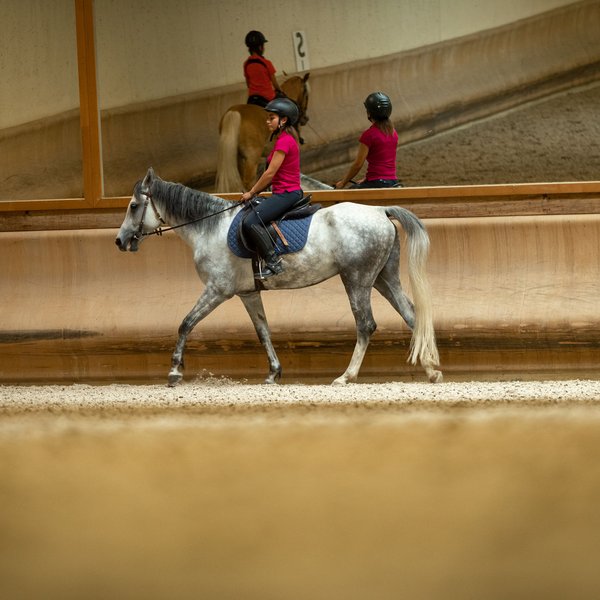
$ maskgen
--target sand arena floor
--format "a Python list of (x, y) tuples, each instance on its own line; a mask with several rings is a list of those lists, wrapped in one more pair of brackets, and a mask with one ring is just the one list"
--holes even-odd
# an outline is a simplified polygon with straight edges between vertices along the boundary
[(246, 599), (483, 598), (597, 598), (600, 591), (600, 510), (600, 381), (493, 382), (353, 384), (343, 388), (324, 385), (251, 385), (206, 376), (173, 389), (160, 385), (0, 386), (0, 596), (4, 598), (242, 598)]

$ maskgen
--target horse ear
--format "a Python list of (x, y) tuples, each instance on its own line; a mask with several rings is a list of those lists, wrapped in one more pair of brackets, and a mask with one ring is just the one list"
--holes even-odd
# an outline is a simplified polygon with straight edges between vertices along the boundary
[(154, 179), (155, 179), (155, 175), (154, 171), (152, 167), (151, 166), (148, 170), (146, 175), (142, 182), (142, 187), (145, 189), (150, 189), (151, 186)]
[(305, 83), (308, 79), (310, 74), (310, 72), (308, 72), (304, 75), (303, 80)]

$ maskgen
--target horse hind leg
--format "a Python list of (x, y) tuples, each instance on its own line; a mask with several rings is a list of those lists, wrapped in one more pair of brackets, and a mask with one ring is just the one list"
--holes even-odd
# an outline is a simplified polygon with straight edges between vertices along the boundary
[[(415, 325), (415, 307), (402, 288), (399, 275), (399, 246), (394, 248), (386, 264), (378, 276), (374, 284), (375, 289), (384, 297), (401, 316), (411, 330), (413, 330)], [(420, 362), (427, 376), (428, 380), (432, 383), (439, 383), (444, 379), (441, 371), (435, 369), (436, 365), (432, 362), (422, 358), (421, 357)]]
[(371, 287), (359, 286), (355, 286), (343, 279), (356, 323), (357, 339), (351, 360), (345, 372), (339, 377), (333, 381), (333, 385), (343, 385), (356, 380), (372, 335), (375, 331), (377, 326), (372, 314), (371, 301)]
[(241, 158), (239, 162), (239, 169), (244, 187), (245, 190), (249, 190), (255, 182), (257, 178), (258, 169), (262, 155), (260, 151), (252, 150), (243, 150)]

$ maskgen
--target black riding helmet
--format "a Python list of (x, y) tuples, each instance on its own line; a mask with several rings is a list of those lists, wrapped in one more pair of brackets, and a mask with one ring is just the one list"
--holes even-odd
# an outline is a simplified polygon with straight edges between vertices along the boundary
[(367, 97), (364, 103), (369, 118), (376, 120), (384, 120), (390, 117), (392, 110), (392, 104), (390, 99), (384, 92), (374, 92)]
[(274, 113), (280, 116), (284, 116), (288, 118), (288, 123), (292, 126), (296, 124), (299, 118), (299, 110), (296, 104), (288, 98), (275, 98), (268, 103), (264, 108), (265, 111)]
[(246, 34), (245, 39), (245, 43), (247, 47), (251, 49), (260, 47), (262, 45), (267, 42), (267, 40), (261, 31), (251, 30)]

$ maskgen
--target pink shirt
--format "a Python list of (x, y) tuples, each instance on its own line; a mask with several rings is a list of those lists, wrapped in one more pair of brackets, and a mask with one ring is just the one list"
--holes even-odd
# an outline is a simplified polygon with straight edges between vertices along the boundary
[(267, 161), (270, 162), (275, 151), (282, 151), (285, 155), (284, 159), (278, 170), (274, 176), (271, 185), (273, 193), (278, 193), (295, 191), (301, 189), (300, 182), (300, 171), (299, 146), (295, 139), (291, 134), (284, 130), (278, 136), (275, 142), (273, 150), (269, 155)]
[(368, 147), (367, 162), (368, 163), (366, 177), (367, 180), (383, 179), (396, 179), (396, 154), (398, 142), (398, 136), (395, 129), (391, 135), (386, 135), (374, 124), (360, 136), (359, 141)]
[(244, 74), (248, 89), (248, 96), (258, 95), (269, 101), (275, 98), (275, 91), (271, 79), (271, 75), (275, 74), (276, 70), (271, 61), (259, 55), (253, 54), (244, 62)]

